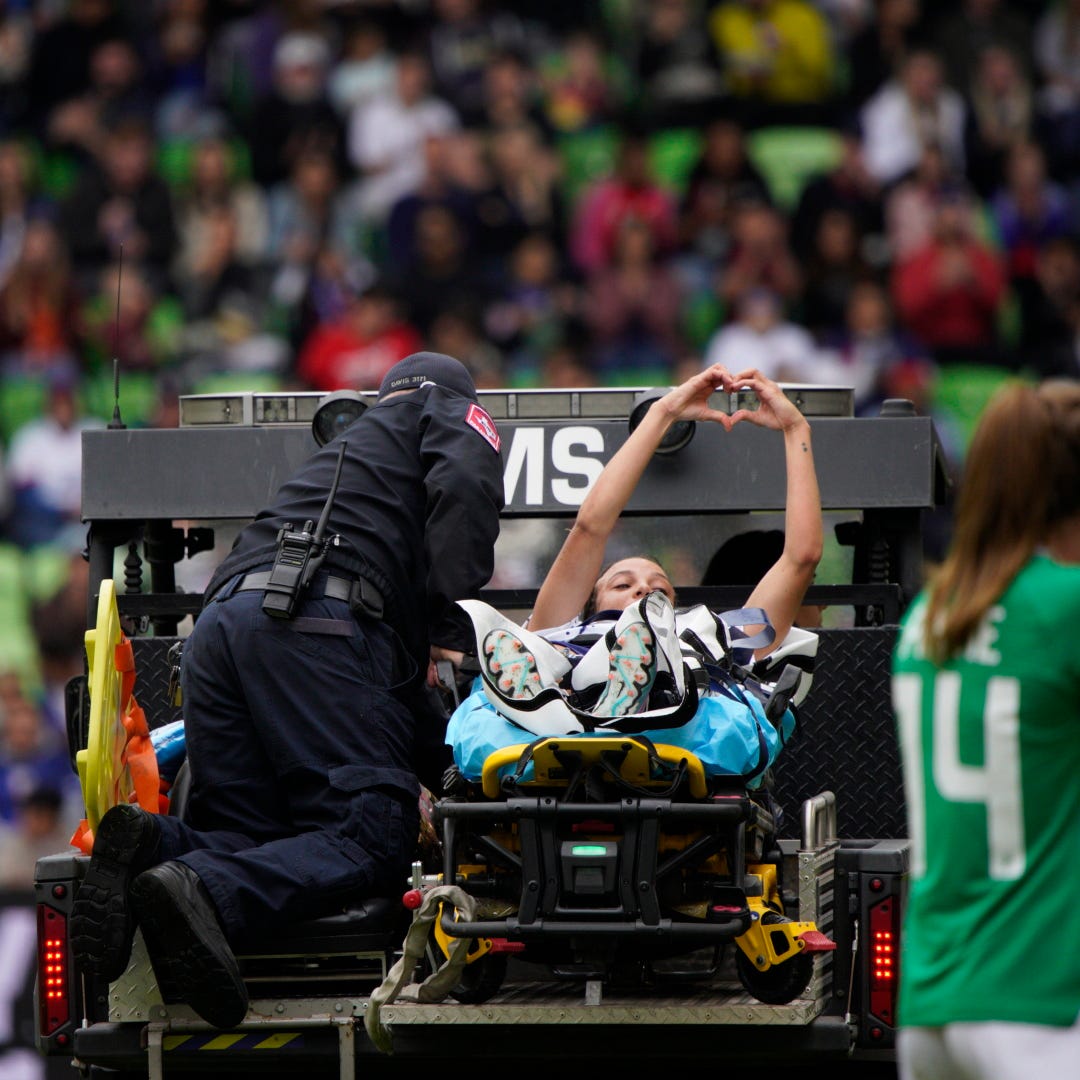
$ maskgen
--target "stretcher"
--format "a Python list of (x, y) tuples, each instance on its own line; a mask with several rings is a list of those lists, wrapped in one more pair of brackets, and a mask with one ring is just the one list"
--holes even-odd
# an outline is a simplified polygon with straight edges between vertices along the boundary
[(693, 753), (637, 736), (547, 737), (491, 753), (478, 784), (457, 776), (450, 794), (435, 803), (434, 818), (442, 855), (441, 881), (462, 887), (476, 902), (472, 920), (447, 904), (435, 926), (434, 936), (445, 958), (454, 939), (472, 938), (461, 981), (450, 993), (458, 1001), (478, 1005), (500, 991), (510, 959), (544, 966), (554, 978), (580, 982), (593, 1000), (608, 988), (649, 987), (669, 982), (708, 981), (732, 960), (740, 984), (759, 1002), (782, 1005), (800, 996), (811, 982), (814, 955), (836, 947), (813, 921), (792, 919), (785, 893), (784, 864), (767, 789), (757, 791), (709, 777)]

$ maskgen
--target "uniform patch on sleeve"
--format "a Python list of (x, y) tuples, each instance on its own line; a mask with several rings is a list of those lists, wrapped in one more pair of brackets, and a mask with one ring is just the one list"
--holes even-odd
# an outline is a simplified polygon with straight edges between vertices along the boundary
[(494, 421), (484, 409), (476, 404), (470, 404), (466, 416), (466, 422), (478, 432), (492, 447), (498, 453), (501, 445), (501, 439)]

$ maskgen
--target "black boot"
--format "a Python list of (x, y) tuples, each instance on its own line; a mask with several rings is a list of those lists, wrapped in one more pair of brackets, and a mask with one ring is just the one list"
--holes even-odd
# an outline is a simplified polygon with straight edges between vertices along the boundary
[(133, 804), (120, 804), (109, 809), (102, 817), (95, 832), (90, 864), (73, 902), (71, 922), (71, 945), (80, 966), (111, 981), (119, 977), (128, 966), (135, 923), (128, 896), (129, 887), (136, 876), (156, 862), (160, 845), (160, 831), (155, 815)]
[(248, 1006), (248, 995), (237, 962), (220, 925), (214, 904), (197, 874), (182, 862), (168, 861), (142, 873), (132, 884), (131, 897), (163, 1000), (184, 1002), (209, 1023), (220, 1028), (234, 1027), (244, 1019)]

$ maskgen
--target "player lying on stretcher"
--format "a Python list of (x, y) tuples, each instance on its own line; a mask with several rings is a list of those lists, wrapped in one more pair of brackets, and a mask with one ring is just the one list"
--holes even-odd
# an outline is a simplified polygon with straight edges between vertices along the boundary
[[(817, 636), (793, 625), (822, 553), (822, 517), (808, 421), (777, 384), (753, 369), (734, 375), (714, 364), (655, 401), (590, 489), (543, 584), (526, 626), (518, 626), (481, 601), (461, 601), (474, 623), (481, 674), (471, 696), (451, 716), (447, 737), (460, 772), (472, 780), (490, 751), (543, 735), (616, 731), (643, 735), (696, 752), (708, 770), (757, 784), (795, 726), (794, 711), (808, 692)], [(702, 605), (676, 610), (675, 590), (663, 568), (650, 557), (625, 558), (600, 571), (607, 541), (653, 453), (673, 424), (687, 421), (720, 423), (727, 431), (741, 422), (780, 431), (784, 439), (787, 482), (784, 549), (737, 612), (713, 613)], [(759, 407), (728, 413), (709, 406), (712, 394), (752, 389)]]

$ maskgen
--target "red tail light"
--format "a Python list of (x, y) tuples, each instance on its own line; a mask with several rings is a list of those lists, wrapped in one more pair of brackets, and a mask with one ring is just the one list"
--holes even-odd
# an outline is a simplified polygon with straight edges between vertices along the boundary
[(40, 903), (37, 907), (38, 933), (38, 1015), (39, 1033), (42, 1037), (51, 1035), (69, 1020), (71, 999), (69, 982), (70, 972), (68, 957), (68, 930), (66, 917), (54, 908)]
[(876, 1019), (890, 1026), (894, 1026), (899, 969), (899, 906), (894, 898), (885, 898), (869, 908), (870, 936), (869, 969), (870, 1012)]

